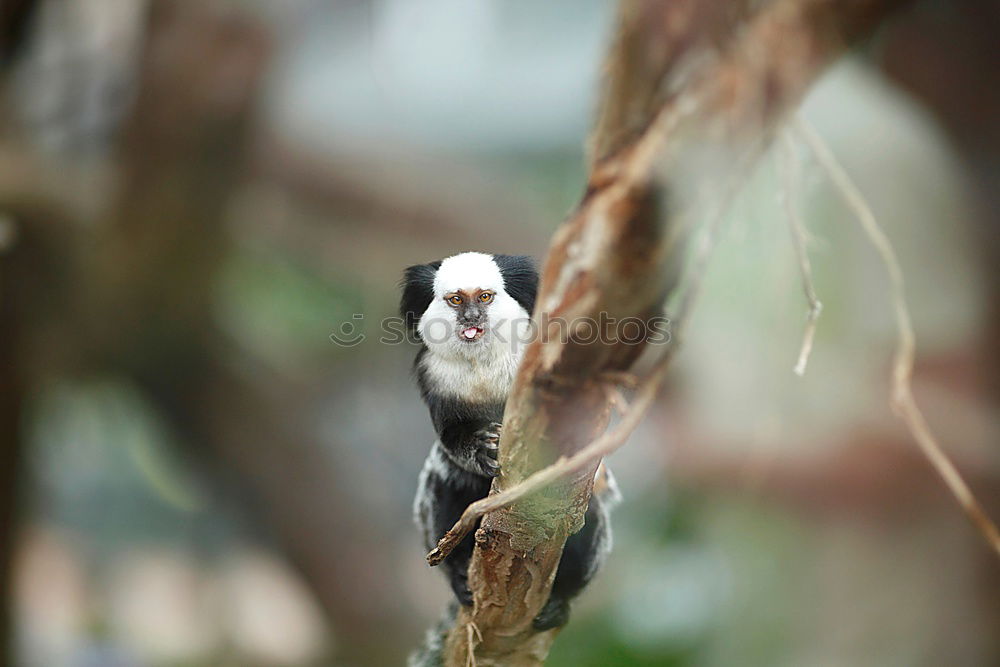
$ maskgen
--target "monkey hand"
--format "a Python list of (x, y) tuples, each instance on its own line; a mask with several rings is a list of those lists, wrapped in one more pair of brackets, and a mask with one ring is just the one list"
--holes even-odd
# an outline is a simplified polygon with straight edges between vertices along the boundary
[(474, 437), (475, 450), (473, 458), (478, 473), (487, 477), (496, 477), (500, 471), (498, 460), (498, 446), (501, 428), (501, 423), (493, 422), (487, 427), (475, 432)]

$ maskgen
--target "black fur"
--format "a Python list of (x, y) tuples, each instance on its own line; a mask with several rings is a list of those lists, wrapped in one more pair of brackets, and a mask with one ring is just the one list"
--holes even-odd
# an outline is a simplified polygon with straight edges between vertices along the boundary
[[(504, 408), (503, 402), (475, 402), (441, 394), (424, 371), (421, 361), (431, 351), (422, 346), (415, 362), (415, 373), (422, 397), (429, 409), (438, 440), (434, 445), (422, 472), (415, 507), (418, 522), (423, 530), (426, 549), (430, 550), (454, 524), (468, 505), (488, 494), (493, 477), (499, 473), (497, 453)], [(583, 528), (567, 541), (554, 582), (550, 599), (534, 621), (535, 629), (542, 630), (560, 626), (568, 620), (569, 602), (589, 582), (610, 546), (610, 528), (607, 517), (607, 501), (596, 494), (591, 499)], [(409, 267), (402, 282), (403, 292), (400, 310), (412, 332), (433, 298), (434, 273), (442, 262)], [(504, 279), (504, 288), (529, 314), (533, 311), (539, 279), (531, 259), (523, 256), (493, 255)], [(468, 566), (473, 552), (475, 531), (471, 531), (442, 564), (457, 600), (466, 606), (473, 602), (468, 583)]]
[(460, 606), (452, 600), (447, 606), (444, 613), (437, 623), (426, 632), (423, 644), (408, 657), (407, 667), (444, 667), (444, 658), (443, 654), (448, 635), (453, 626)]
[(539, 279), (534, 260), (530, 256), (510, 255), (499, 254), (492, 257), (500, 269), (504, 281), (505, 289), (529, 315), (533, 314)]
[(414, 369), (423, 400), (428, 407), (434, 427), (444, 452), (452, 463), (465, 472), (492, 478), (498, 474), (500, 468), (496, 462), (498, 451), (499, 432), (505, 406), (501, 403), (488, 402), (478, 403), (439, 394), (430, 385), (429, 380), (420, 363), (421, 358), (428, 353), (426, 348), (422, 348), (415, 361)]
[(415, 330), (420, 317), (429, 306), (433, 298), (433, 284), (436, 271), (441, 266), (441, 260), (425, 264), (415, 265), (407, 268), (401, 281), (402, 295), (400, 307), (400, 315), (404, 318), (406, 327), (412, 334)]

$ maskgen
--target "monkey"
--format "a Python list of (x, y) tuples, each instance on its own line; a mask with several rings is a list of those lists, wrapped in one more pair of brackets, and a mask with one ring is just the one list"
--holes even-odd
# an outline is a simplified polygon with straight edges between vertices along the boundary
[[(493, 478), (500, 474), (498, 455), (505, 403), (518, 369), (535, 302), (539, 278), (532, 258), (525, 256), (465, 252), (434, 262), (412, 266), (404, 271), (400, 312), (408, 331), (422, 344), (414, 363), (414, 372), (422, 399), (428, 407), (437, 437), (421, 470), (414, 506), (415, 520), (421, 530), (426, 548), (431, 550), (469, 504), (488, 495)], [(567, 540), (548, 601), (532, 622), (535, 630), (542, 631), (564, 625), (569, 619), (570, 601), (589, 583), (610, 552), (612, 541), (608, 512), (621, 496), (611, 472), (602, 464), (585, 517), (584, 526)], [(462, 605), (473, 604), (467, 574), (475, 540), (470, 533), (441, 564), (456, 599)]]

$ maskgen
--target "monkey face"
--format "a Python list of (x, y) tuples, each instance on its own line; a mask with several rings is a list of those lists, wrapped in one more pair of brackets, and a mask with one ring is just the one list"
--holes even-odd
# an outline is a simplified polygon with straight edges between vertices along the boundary
[(478, 253), (465, 253), (444, 260), (435, 275), (432, 300), (420, 318), (418, 328), (425, 345), (433, 352), (449, 356), (466, 356), (488, 353), (490, 348), (501, 346), (508, 350), (523, 343), (524, 332), (529, 322), (529, 314), (506, 290), (503, 276), (492, 256)]
[(455, 311), (455, 333), (461, 342), (468, 344), (479, 342), (485, 334), (489, 319), (489, 311), (496, 298), (495, 290), (475, 288), (476, 289), (460, 289), (444, 295), (445, 300)]

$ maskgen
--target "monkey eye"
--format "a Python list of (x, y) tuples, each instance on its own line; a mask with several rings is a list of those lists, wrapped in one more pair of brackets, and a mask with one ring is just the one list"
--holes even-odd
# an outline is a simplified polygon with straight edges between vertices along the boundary
[(447, 301), (451, 304), (457, 306), (462, 304), (463, 300), (461, 296), (457, 294), (447, 297)]
[(484, 292), (479, 295), (479, 300), (483, 303), (489, 303), (494, 299), (494, 294), (490, 292)]

